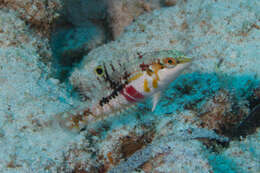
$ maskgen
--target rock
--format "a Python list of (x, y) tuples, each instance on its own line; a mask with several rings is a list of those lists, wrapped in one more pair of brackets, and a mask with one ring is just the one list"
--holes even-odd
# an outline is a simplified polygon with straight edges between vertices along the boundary
[[(173, 48), (182, 51), (187, 55), (196, 58), (192, 67), (170, 86), (163, 95), (157, 109), (152, 113), (149, 102), (138, 105), (136, 111), (123, 113), (117, 116), (106, 118), (102, 121), (87, 125), (87, 129), (79, 133), (74, 133), (58, 126), (57, 120), (62, 112), (68, 114), (82, 104), (78, 99), (71, 94), (68, 85), (57, 82), (47, 78), (51, 73), (50, 68), (41, 62), (42, 57), (38, 52), (38, 45), (44, 45), (45, 41), (35, 35), (35, 30), (28, 27), (15, 11), (4, 8), (0, 9), (0, 109), (0, 160), (1, 164), (0, 172), (73, 172), (111, 172), (125, 168), (130, 171), (137, 170), (152, 172), (158, 171), (163, 172), (189, 171), (194, 172), (259, 172), (259, 129), (254, 129), (253, 134), (248, 134), (239, 140), (229, 139), (229, 146), (218, 146), (218, 152), (212, 152), (211, 146), (205, 146), (198, 138), (215, 139), (219, 141), (228, 141), (225, 137), (219, 135), (210, 129), (200, 129), (197, 124), (203, 106), (218, 95), (218, 91), (226, 91), (223, 107), (227, 113), (233, 109), (231, 105), (243, 105), (247, 109), (248, 98), (252, 95), (253, 90), (259, 83), (260, 69), (259, 44), (259, 1), (255, 0), (246, 2), (241, 0), (217, 1), (190, 0), (179, 2), (173, 7), (158, 10), (139, 16), (117, 40), (92, 50), (83, 60), (82, 65), (98, 60), (105, 59), (121, 58), (127, 62), (138, 52), (146, 52)], [(127, 51), (131, 57), (116, 57), (120, 51)], [(210, 111), (210, 106), (206, 106)], [(227, 96), (232, 93), (231, 97)]]
[(12, 9), (17, 12), (19, 17), (24, 20), (41, 35), (49, 35), (50, 33), (51, 27), (54, 21), (59, 15), (58, 11), (62, 6), (62, 2), (59, 0), (49, 0), (45, 1), (37, 0), (22, 0), (24, 1), (16, 0), (2, 0), (2, 2), (0, 2), (0, 8), (5, 8)]

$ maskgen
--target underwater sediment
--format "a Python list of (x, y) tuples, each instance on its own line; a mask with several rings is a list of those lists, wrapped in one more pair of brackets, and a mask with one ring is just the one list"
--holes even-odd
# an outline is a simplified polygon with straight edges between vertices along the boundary
[[(81, 66), (87, 65), (99, 60), (123, 59), (130, 62), (133, 54), (172, 49), (182, 51), (185, 55), (195, 58), (192, 66), (171, 84), (164, 92), (155, 110), (151, 112), (152, 104), (148, 101), (138, 105), (135, 111), (124, 112), (119, 115), (106, 118), (89, 125), (80, 132), (74, 132), (59, 126), (55, 119), (61, 113), (70, 111), (85, 103), (79, 100), (74, 94), (68, 83), (64, 83), (53, 77), (51, 65), (52, 52), (49, 43), (49, 38), (44, 34), (50, 32), (49, 24), (57, 15), (56, 6), (48, 6), (52, 10), (42, 11), (40, 16), (32, 19), (28, 16), (34, 15), (33, 7), (14, 2), (0, 1), (0, 135), (0, 172), (133, 172), (250, 172), (254, 173), (260, 171), (260, 149), (259, 112), (260, 97), (259, 93), (260, 65), (260, 2), (256, 0), (246, 2), (241, 0), (221, 1), (177, 1), (174, 6), (160, 9), (145, 13), (137, 18), (123, 33), (114, 40), (91, 50), (80, 62)], [(117, 57), (122, 50), (127, 51), (130, 57)], [(38, 23), (43, 23), (44, 29), (38, 29)], [(51, 4), (61, 2), (47, 1)]]

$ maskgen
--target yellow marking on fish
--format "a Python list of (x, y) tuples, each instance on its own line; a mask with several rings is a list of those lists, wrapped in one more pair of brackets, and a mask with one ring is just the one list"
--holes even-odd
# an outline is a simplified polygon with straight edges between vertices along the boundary
[(154, 71), (156, 78), (156, 80), (160, 80), (158, 73), (159, 70), (163, 69), (163, 66), (161, 64), (155, 63), (152, 65), (152, 68)]
[(138, 73), (132, 77), (127, 81), (130, 82), (131, 82), (138, 79), (139, 78), (144, 74), (142, 73)]
[(150, 92), (150, 89), (148, 85), (148, 80), (146, 79), (144, 79), (144, 91), (146, 92)]
[(155, 71), (158, 71), (164, 68), (163, 65), (157, 63), (153, 63), (152, 65), (152, 69)]
[(160, 80), (158, 73), (158, 71), (155, 71), (156, 80)]
[(146, 73), (150, 76), (152, 76), (153, 72), (152, 70), (148, 69), (147, 68)]
[(157, 88), (158, 86), (158, 80), (157, 79), (153, 79), (152, 86), (153, 84), (153, 88)]

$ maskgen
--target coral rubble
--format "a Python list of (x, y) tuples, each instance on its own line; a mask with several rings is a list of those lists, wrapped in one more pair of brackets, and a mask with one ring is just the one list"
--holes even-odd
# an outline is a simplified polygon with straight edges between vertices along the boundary
[[(42, 47), (46, 49), (46, 54), (52, 54), (48, 48), (48, 39), (38, 36), (37, 30), (29, 25), (43, 23), (48, 25), (54, 18), (56, 11), (56, 6), (44, 12), (37, 8), (42, 15), (38, 17), (34, 10), (26, 12), (25, 8), (31, 8), (34, 4), (24, 5), (25, 1), (1, 1), (0, 16), (0, 161), (0, 172), (36, 172), (40, 173), (51, 172), (165, 172), (246, 172), (254, 173), (260, 170), (259, 161), (260, 155), (259, 124), (253, 123), (254, 128), (247, 129), (248, 125), (252, 125), (252, 121), (259, 122), (259, 99), (258, 91), (260, 76), (260, 48), (259, 13), (260, 2), (256, 0), (249, 1), (235, 0), (226, 1), (222, 0), (216, 1), (190, 0), (188, 1), (165, 1), (166, 4), (175, 6), (146, 13), (136, 18), (134, 22), (116, 40), (92, 50), (83, 58), (82, 65), (102, 59), (120, 58), (125, 61), (131, 61), (131, 55), (158, 50), (171, 49), (177, 49), (184, 52), (188, 56), (194, 57), (195, 61), (189, 70), (172, 83), (164, 94), (156, 109), (151, 113), (150, 101), (137, 105), (135, 112), (125, 112), (117, 116), (108, 117), (101, 121), (89, 124), (80, 133), (75, 133), (59, 126), (57, 120), (62, 112), (68, 113), (79, 106), (86, 104), (81, 102), (71, 93), (70, 86), (51, 77), (51, 71), (47, 63), (43, 63), (45, 54), (38, 50)], [(139, 6), (137, 13), (145, 9), (149, 11), (149, 7)], [(130, 57), (119, 56), (122, 51), (127, 51)], [(33, 14), (37, 18), (30, 18)], [(47, 20), (48, 15), (53, 16)]]
[(166, 1), (154, 0), (151, 1), (147, 0), (140, 0), (142, 1), (136, 0), (124, 0), (126, 1), (118, 0), (108, 0), (108, 5), (109, 25), (111, 26), (113, 38), (115, 39), (119, 37), (121, 33), (123, 33), (124, 29), (134, 21), (137, 17), (146, 12), (150, 12), (155, 9), (159, 9), (160, 7), (167, 6), (172, 6), (176, 5), (177, 1), (178, 0), (164, 0)]
[(59, 16), (58, 10), (61, 9), (62, 5), (60, 0), (49, 0), (45, 1), (37, 0), (36, 1), (26, 0), (20, 1), (22, 0), (2, 0), (0, 3), (0, 8), (5, 8), (12, 9), (16, 11), (17, 11), (19, 17), (27, 22), (41, 34), (48, 35), (50, 34), (51, 25), (55, 19)]

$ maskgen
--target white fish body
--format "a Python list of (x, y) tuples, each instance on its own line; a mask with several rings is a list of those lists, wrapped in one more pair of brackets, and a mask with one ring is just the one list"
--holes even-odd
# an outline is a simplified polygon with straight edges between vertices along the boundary
[(86, 106), (79, 110), (66, 116), (65, 124), (71, 128), (81, 128), (90, 121), (93, 121), (121, 111), (134, 104), (142, 101), (148, 98), (153, 98), (153, 103), (152, 112), (155, 108), (160, 98), (160, 93), (174, 80), (180, 75), (182, 71), (188, 67), (191, 63), (192, 59), (185, 57), (182, 53), (175, 50), (162, 50), (164, 51), (151, 52), (136, 56), (137, 57), (132, 58), (130, 62), (122, 62), (119, 60), (107, 61), (109, 60), (94, 60), (83, 65), (72, 73), (70, 80), (72, 84), (79, 92), (86, 101)]

